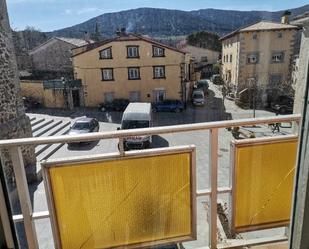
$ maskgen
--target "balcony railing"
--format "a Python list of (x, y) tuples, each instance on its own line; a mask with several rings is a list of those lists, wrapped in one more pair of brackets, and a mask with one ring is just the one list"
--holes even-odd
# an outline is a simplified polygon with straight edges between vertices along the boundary
[[(265, 238), (246, 240), (239, 240), (225, 244), (218, 245), (217, 238), (217, 210), (218, 194), (231, 193), (232, 186), (218, 187), (218, 130), (222, 128), (236, 127), (263, 124), (268, 124), (290, 122), (294, 122), (299, 123), (302, 116), (298, 115), (277, 116), (273, 117), (212, 122), (170, 126), (131, 130), (126, 130), (107, 132), (101, 132), (89, 134), (56, 136), (52, 137), (26, 138), (22, 139), (0, 140), (0, 149), (8, 149), (12, 160), (16, 183), (22, 214), (12, 216), (15, 223), (22, 222), (24, 223), (27, 241), (29, 248), (34, 249), (39, 248), (34, 221), (36, 220), (49, 218), (49, 211), (37, 212), (33, 212), (26, 176), (21, 150), (21, 146), (30, 145), (34, 145), (79, 142), (103, 139), (119, 139), (119, 156), (127, 157), (123, 145), (124, 138), (132, 136), (151, 135), (167, 134), (194, 131), (209, 130), (209, 141), (210, 151), (209, 149), (210, 188), (197, 190), (196, 196), (208, 196), (210, 200), (209, 238), (209, 248), (231, 248), (276, 242), (288, 240), (288, 235), (276, 236), (269, 238)], [(6, 236), (9, 244), (13, 245), (12, 237), (10, 231), (8, 219), (2, 219), (5, 226)], [(0, 211), (1, 217), (6, 217), (7, 213), (4, 206), (0, 206)], [(0, 191), (0, 203), (3, 203), (2, 196)], [(259, 139), (264, 140), (270, 139), (266, 137)]]

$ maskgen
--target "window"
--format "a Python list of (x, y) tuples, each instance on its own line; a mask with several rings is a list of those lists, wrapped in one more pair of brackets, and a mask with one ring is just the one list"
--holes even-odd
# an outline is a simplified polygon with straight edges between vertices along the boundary
[(136, 80), (140, 79), (140, 71), (139, 67), (130, 67), (132, 68), (128, 68), (128, 79), (131, 80)]
[(127, 58), (139, 58), (139, 47), (137, 46), (127, 46)]
[(247, 57), (247, 63), (250, 64), (254, 64), (258, 63), (259, 59), (259, 54), (255, 53), (251, 54), (248, 54)]
[(208, 62), (208, 60), (207, 56), (202, 56), (201, 58), (201, 62)]
[(114, 92), (105, 92), (104, 94), (104, 98), (105, 102), (108, 102), (109, 103), (113, 101), (114, 99)]
[(131, 91), (129, 94), (129, 98), (130, 102), (140, 102), (140, 91)]
[(230, 56), (230, 64), (232, 61), (232, 53)]
[(165, 66), (154, 66), (153, 68), (153, 72), (154, 76), (152, 76), (156, 79), (163, 78), (165, 78)]
[(283, 36), (283, 35), (280, 31), (277, 35), (278, 38), (282, 38)]
[(255, 34), (257, 33), (253, 34), (252, 38), (255, 40), (257, 39), (257, 34)]
[(272, 62), (275, 63), (282, 63), (284, 60), (284, 52), (275, 52), (273, 53), (272, 54)]
[(166, 96), (166, 91), (164, 90), (154, 90), (154, 95), (153, 93), (154, 99), (154, 101), (157, 102), (161, 102), (165, 100)]
[(105, 49), (104, 49), (100, 51), (100, 59), (112, 59), (112, 48), (110, 47)]
[(223, 62), (226, 62), (225, 58), (225, 54), (223, 57)]
[(278, 87), (282, 82), (282, 75), (280, 74), (274, 74), (270, 75), (269, 83), (269, 87), (274, 88), (278, 88)]
[(162, 47), (153, 46), (153, 57), (165, 57), (165, 49), (161, 48)]
[(102, 81), (112, 81), (114, 80), (113, 69), (111, 68), (103, 68), (102, 70), (101, 68), (102, 74)]

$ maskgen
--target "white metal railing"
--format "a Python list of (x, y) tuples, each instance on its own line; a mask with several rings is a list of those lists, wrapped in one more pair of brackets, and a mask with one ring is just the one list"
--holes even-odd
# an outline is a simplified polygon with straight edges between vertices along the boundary
[[(192, 124), (157, 127), (141, 129), (106, 132), (101, 132), (89, 134), (71, 135), (67, 135), (50, 137), (28, 138), (5, 140), (0, 140), (0, 149), (8, 149), (12, 160), (18, 194), (20, 202), (22, 214), (13, 216), (14, 222), (24, 222), (28, 245), (30, 249), (35, 249), (39, 248), (34, 222), (35, 220), (49, 218), (49, 212), (47, 211), (34, 213), (32, 208), (22, 155), (20, 147), (26, 145), (33, 145), (76, 142), (89, 141), (103, 139), (119, 139), (119, 152), (121, 156), (127, 155), (122, 145), (123, 139), (130, 136), (153, 135), (193, 131), (210, 130), (209, 138), (210, 150), (209, 149), (210, 177), (210, 189), (197, 190), (196, 196), (209, 196), (210, 200), (210, 248), (231, 248), (287, 240), (287, 236), (277, 236), (270, 239), (254, 239), (244, 242), (230, 243), (227, 245), (217, 245), (217, 194), (231, 193), (232, 189), (231, 187), (218, 188), (217, 180), (218, 176), (218, 129), (223, 128), (253, 125), (260, 124), (266, 124), (288, 122), (300, 122), (301, 115), (295, 113), (294, 115), (278, 116), (263, 118), (233, 120)], [(6, 217), (4, 211), (0, 207), (0, 216)], [(10, 229), (6, 227), (6, 234)], [(7, 236), (8, 239), (13, 236)], [(1, 192), (0, 194), (0, 202), (1, 200)]]

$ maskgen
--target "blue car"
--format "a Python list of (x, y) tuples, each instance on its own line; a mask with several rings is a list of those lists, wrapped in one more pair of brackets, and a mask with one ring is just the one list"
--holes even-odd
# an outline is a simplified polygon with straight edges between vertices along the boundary
[(153, 113), (154, 112), (166, 111), (180, 112), (184, 110), (184, 103), (182, 101), (176, 100), (163, 100), (165, 101), (154, 103), (152, 105), (153, 109)]

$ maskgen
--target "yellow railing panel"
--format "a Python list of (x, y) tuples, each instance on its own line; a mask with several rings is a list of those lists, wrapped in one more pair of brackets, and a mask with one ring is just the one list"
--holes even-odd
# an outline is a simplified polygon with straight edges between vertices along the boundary
[(234, 153), (235, 157), (235, 164), (234, 166), (235, 172), (233, 196), (233, 206), (234, 218), (233, 227), (237, 232), (280, 226), (288, 224), (290, 219), (292, 198), (294, 176), (295, 172), (296, 159), (298, 140), (294, 139), (285, 140), (281, 140), (269, 142), (264, 144), (258, 143), (255, 144), (253, 139), (252, 144), (236, 145)]
[(83, 163), (53, 167), (48, 169), (61, 246), (63, 249), (76, 248), (106, 248), (165, 240), (173, 238), (187, 238), (193, 235), (191, 183), (191, 154), (187, 152), (178, 154), (150, 156), (141, 158), (128, 158), (98, 162)]

